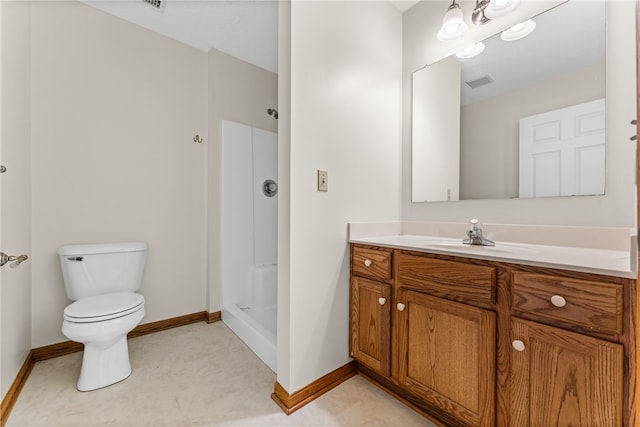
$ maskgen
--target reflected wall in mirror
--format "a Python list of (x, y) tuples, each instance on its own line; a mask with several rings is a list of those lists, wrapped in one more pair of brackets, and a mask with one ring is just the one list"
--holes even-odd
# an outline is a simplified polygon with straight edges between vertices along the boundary
[(499, 34), (484, 40), (485, 48), (480, 55), (462, 60), (453, 55), (413, 73), (412, 105), (412, 202), (469, 199), (493, 199), (604, 194), (605, 1), (587, 1), (571, 0), (532, 18), (537, 25), (531, 35), (515, 41), (503, 41)]

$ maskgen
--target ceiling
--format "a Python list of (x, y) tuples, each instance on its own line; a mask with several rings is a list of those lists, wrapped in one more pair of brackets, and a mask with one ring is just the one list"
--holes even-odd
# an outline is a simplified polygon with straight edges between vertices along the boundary
[(277, 73), (278, 2), (271, 0), (253, 0), (249, 1), (235, 0), (167, 0), (162, 12), (140, 0), (80, 0), (84, 3), (108, 13), (206, 52), (213, 48), (270, 71)]
[[(278, 17), (278, 0), (172, 0), (164, 1), (164, 10), (160, 11), (140, 0), (80, 0), (84, 3), (108, 13), (206, 52), (213, 48), (270, 71), (277, 73)], [(418, 0), (392, 0), (393, 5), (402, 12), (415, 4)]]
[(501, 40), (499, 34), (484, 40), (486, 48), (480, 55), (469, 59), (460, 59), (463, 81), (469, 81), (488, 75), (495, 81), (491, 84), (474, 89), (465, 84), (461, 85), (461, 104), (465, 105), (486, 99), (563, 74), (579, 70), (591, 65), (605, 63), (605, 1), (569, 1), (533, 18), (538, 25), (532, 34), (518, 41), (508, 42)]

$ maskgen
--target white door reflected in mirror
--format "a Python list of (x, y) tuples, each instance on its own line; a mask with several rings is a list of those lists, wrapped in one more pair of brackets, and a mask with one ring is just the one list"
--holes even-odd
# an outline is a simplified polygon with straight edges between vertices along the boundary
[(600, 195), (604, 194), (605, 188), (605, 100), (601, 99), (520, 119), (520, 127), (519, 197), (538, 197)]

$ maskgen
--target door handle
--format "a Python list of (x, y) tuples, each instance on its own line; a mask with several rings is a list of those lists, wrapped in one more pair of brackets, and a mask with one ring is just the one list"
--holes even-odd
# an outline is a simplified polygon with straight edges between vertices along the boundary
[(0, 267), (4, 266), (7, 262), (11, 262), (10, 267), (12, 268), (16, 268), (23, 262), (28, 259), (28, 256), (24, 254), (23, 255), (15, 256), (8, 255), (3, 252), (0, 252)]

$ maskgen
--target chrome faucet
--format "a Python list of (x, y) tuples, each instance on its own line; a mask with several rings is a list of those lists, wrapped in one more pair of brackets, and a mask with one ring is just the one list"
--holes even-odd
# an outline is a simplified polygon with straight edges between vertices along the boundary
[(469, 228), (466, 233), (468, 238), (463, 240), (463, 244), (475, 245), (490, 246), (495, 246), (495, 242), (490, 240), (483, 237), (482, 230), (479, 226), (479, 222), (478, 219), (471, 219), (470, 222)]

